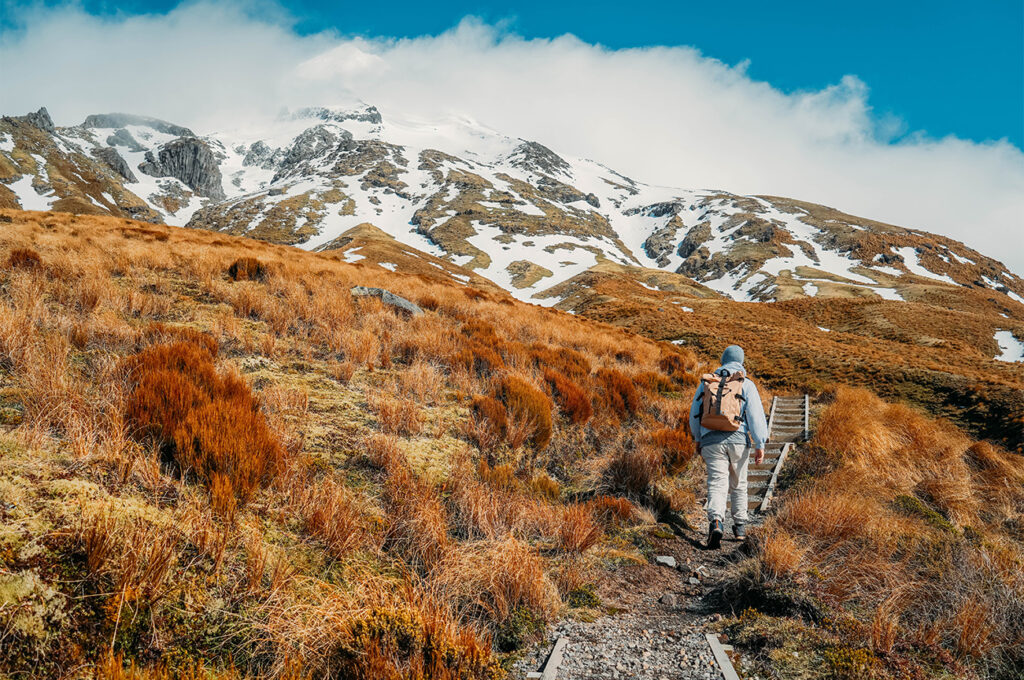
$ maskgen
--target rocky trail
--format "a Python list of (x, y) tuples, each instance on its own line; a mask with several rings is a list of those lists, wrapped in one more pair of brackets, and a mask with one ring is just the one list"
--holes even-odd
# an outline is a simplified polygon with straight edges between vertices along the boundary
[[(547, 641), (520, 663), (521, 677), (541, 667), (558, 638), (568, 638), (558, 672), (551, 677), (560, 680), (617, 679), (658, 680), (718, 680), (724, 677), (704, 635), (721, 616), (713, 611), (705, 597), (713, 591), (742, 544), (732, 536), (730, 527), (720, 549), (712, 551), (704, 547), (706, 525), (670, 539), (655, 539), (656, 563), (624, 567), (608, 574), (597, 585), (597, 593), (605, 610), (612, 613), (590, 622), (568, 620), (560, 623), (549, 632)], [(762, 521), (752, 513), (748, 527)]]
[[(542, 680), (634, 679), (639, 680), (727, 680), (705, 636), (721, 618), (709, 598), (731, 564), (742, 557), (743, 542), (733, 537), (731, 519), (726, 519), (726, 534), (719, 550), (706, 549), (707, 520), (692, 528), (675, 527), (672, 538), (653, 538), (653, 556), (650, 564), (627, 566), (605, 574), (597, 586), (597, 594), (607, 614), (593, 621), (564, 620), (548, 632), (547, 640), (517, 665), (518, 678), (536, 677), (559, 638), (566, 638), (557, 672), (547, 668)], [(764, 463), (751, 468), (749, 483), (750, 512), (747, 527), (759, 526), (765, 517), (757, 509), (774, 483), (788, 448), (808, 435), (809, 401), (804, 397), (784, 397), (773, 400), (770, 422), (770, 441)]]

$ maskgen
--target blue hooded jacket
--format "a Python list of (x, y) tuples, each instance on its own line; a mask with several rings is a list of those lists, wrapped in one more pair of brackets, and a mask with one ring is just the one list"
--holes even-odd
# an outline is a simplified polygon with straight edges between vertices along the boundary
[[(698, 386), (691, 405), (689, 420), (690, 431), (695, 441), (704, 446), (722, 443), (746, 443), (756, 449), (764, 449), (768, 436), (768, 426), (759, 393), (753, 381), (746, 379), (743, 386), (744, 407), (743, 422), (738, 430), (733, 432), (710, 430), (700, 426), (702, 384)], [(722, 366), (713, 373), (717, 375), (728, 375), (739, 371), (746, 372), (743, 366), (744, 352), (739, 346), (732, 345), (725, 350), (722, 357)]]

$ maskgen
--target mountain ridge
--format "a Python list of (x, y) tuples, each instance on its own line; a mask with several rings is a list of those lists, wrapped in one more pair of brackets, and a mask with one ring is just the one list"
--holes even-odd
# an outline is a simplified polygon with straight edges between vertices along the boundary
[(593, 161), (562, 156), (540, 143), (505, 136), (469, 121), (414, 122), (385, 119), (374, 106), (310, 107), (287, 113), (257, 131), (202, 134), (167, 121), (133, 114), (93, 114), (78, 126), (56, 127), (45, 111), (0, 120), (0, 206), (108, 214), (226, 232), (315, 250), (365, 221), (411, 247), (472, 270), (523, 300), (550, 305), (563, 301), (552, 291), (603, 262), (677, 273), (734, 300), (764, 301), (811, 297), (863, 297), (899, 300), (911, 298), (919, 286), (949, 287), (986, 292), (993, 299), (1024, 303), (1024, 281), (1002, 264), (950, 238), (854, 216), (802, 200), (769, 196), (741, 196), (724, 191), (665, 188), (642, 184)]

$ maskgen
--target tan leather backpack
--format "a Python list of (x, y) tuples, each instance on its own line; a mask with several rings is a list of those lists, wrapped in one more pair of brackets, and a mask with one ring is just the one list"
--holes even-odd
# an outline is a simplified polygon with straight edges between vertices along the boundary
[(708, 430), (723, 431), (738, 431), (743, 422), (743, 410), (745, 403), (743, 395), (743, 387), (746, 376), (744, 372), (739, 371), (727, 376), (721, 376), (713, 374), (706, 374), (701, 377), (703, 387), (700, 425)]

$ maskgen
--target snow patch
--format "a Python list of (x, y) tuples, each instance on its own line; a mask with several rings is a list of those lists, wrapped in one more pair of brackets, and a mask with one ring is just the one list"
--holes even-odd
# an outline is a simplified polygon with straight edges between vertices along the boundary
[(937, 280), (955, 285), (960, 285), (947, 275), (934, 273), (920, 265), (917, 251), (912, 247), (895, 248), (896, 253), (903, 257), (904, 263), (907, 268), (912, 274), (923, 277)]
[(9, 153), (13, 152), (15, 146), (13, 138), (5, 135), (0, 136), (0, 152)]
[(378, 265), (393, 272), (397, 271), (397, 265), (393, 263), (387, 262), (379, 262)]
[(1001, 354), (995, 357), (996, 360), (1006, 362), (1017, 362), (1024, 361), (1024, 343), (1017, 339), (1010, 330), (1000, 330), (995, 333), (994, 337), (1000, 349)]

